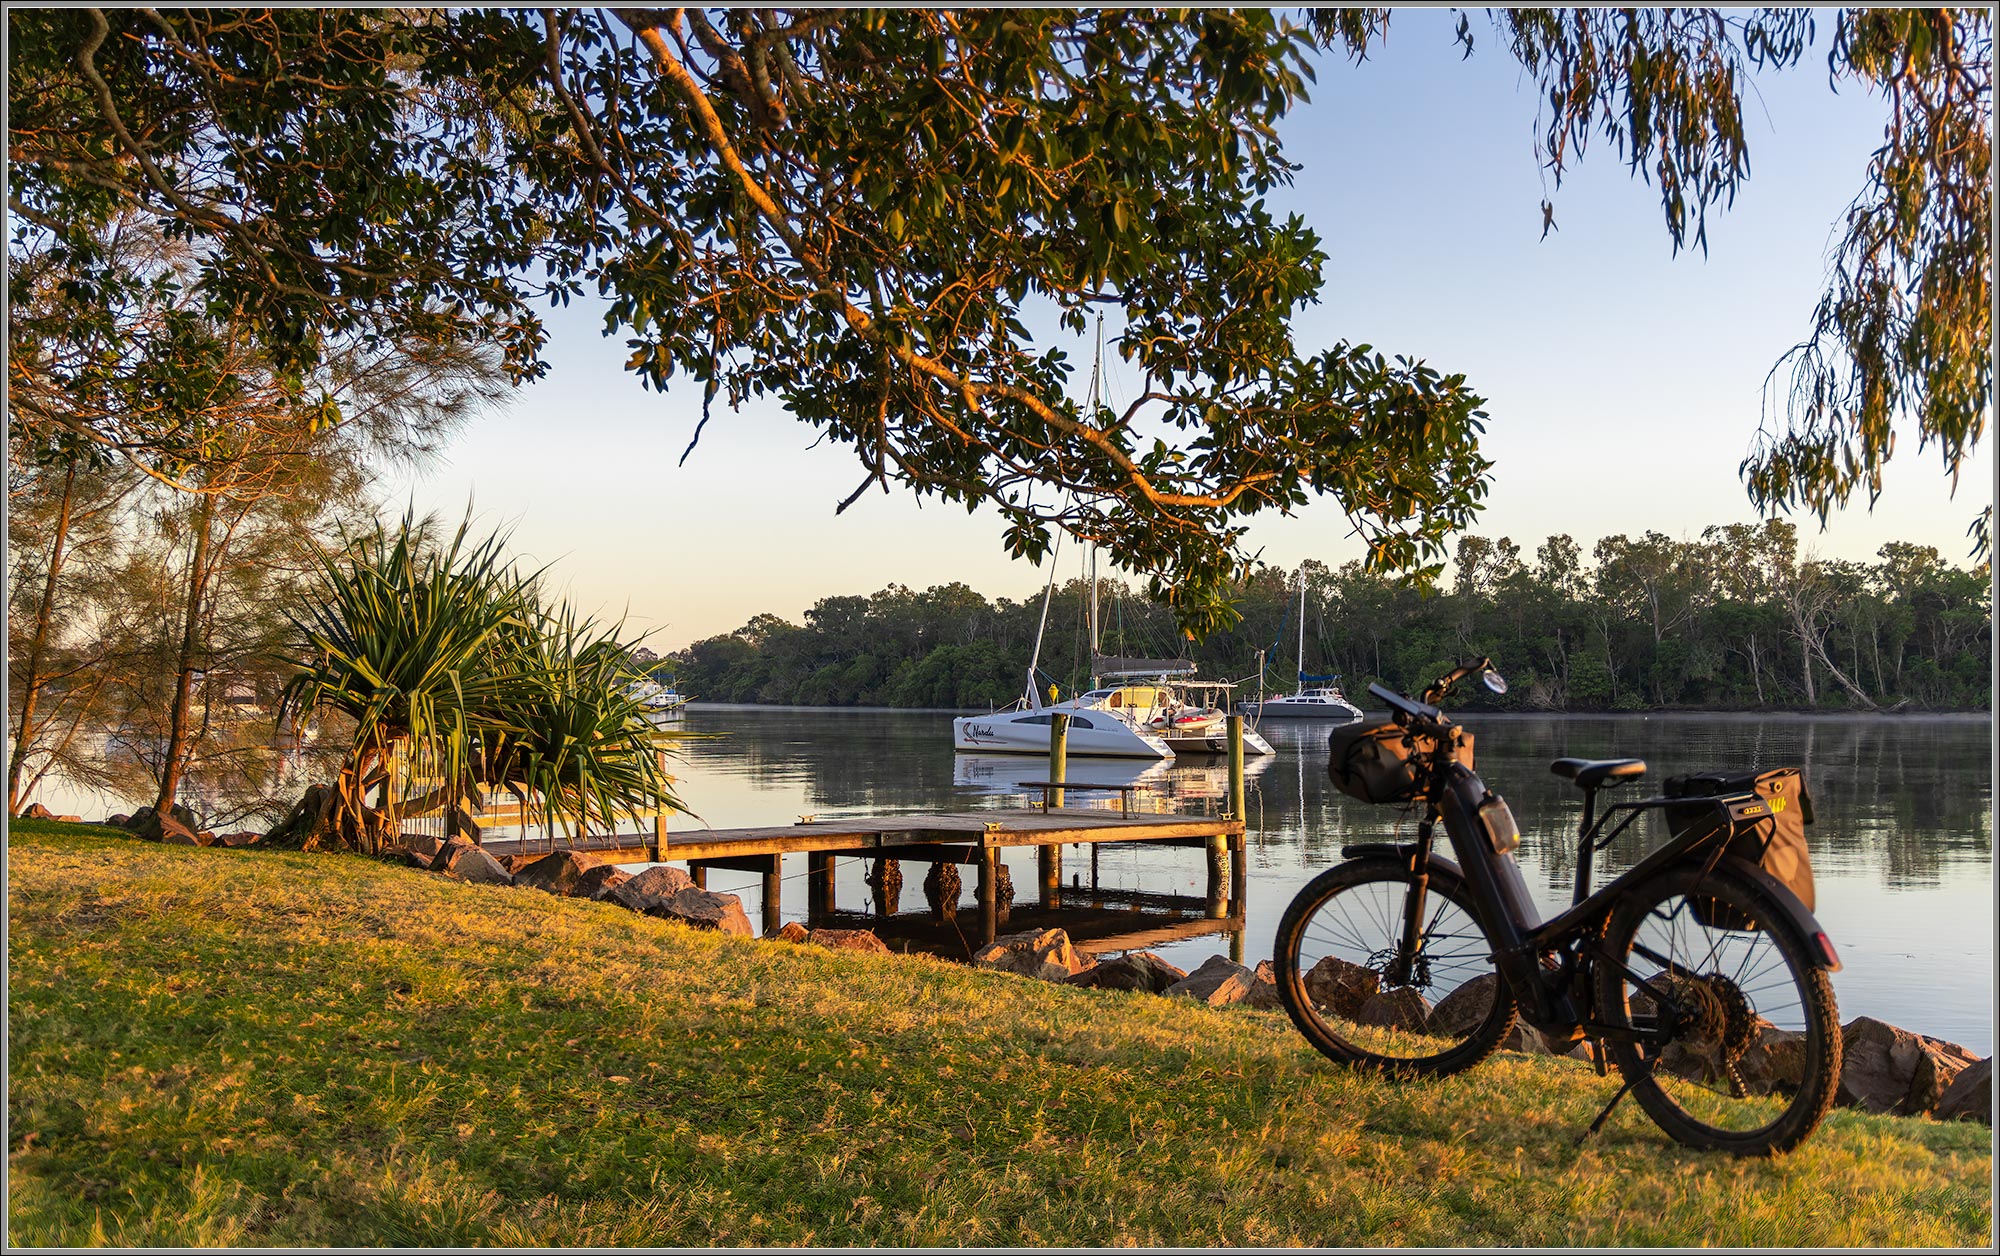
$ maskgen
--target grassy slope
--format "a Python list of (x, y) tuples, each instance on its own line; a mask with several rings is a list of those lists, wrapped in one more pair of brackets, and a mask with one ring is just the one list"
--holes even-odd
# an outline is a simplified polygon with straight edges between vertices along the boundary
[(11, 837), (11, 1244), (1007, 1245), (1984, 1244), (1991, 1234), (1990, 1133), (1983, 1127), (1836, 1114), (1806, 1148), (1779, 1162), (1743, 1162), (1676, 1148), (1629, 1102), (1582, 1152), (1569, 1145), (1616, 1085), (1573, 1062), (1506, 1057), (1442, 1084), (1398, 1085), (1341, 1071), (1307, 1050), (1280, 1014), (1203, 1008), (1149, 996), (1074, 991), (910, 957), (887, 959), (702, 934), (605, 905), (461, 884), (354, 858), (151, 846), (83, 826), (19, 824)]

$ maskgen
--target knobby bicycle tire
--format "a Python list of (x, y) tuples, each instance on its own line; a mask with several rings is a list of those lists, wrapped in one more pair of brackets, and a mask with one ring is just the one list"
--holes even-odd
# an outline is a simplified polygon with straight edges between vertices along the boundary
[[(1400, 858), (1370, 857), (1344, 862), (1312, 879), (1291, 902), (1280, 920), (1274, 963), (1280, 1000), (1293, 1022), (1312, 1047), (1340, 1063), (1408, 1077), (1449, 1075), (1473, 1067), (1492, 1054), (1517, 1021), (1515, 996), (1492, 965), (1493, 943), (1461, 879), (1435, 866), (1430, 870), (1424, 914), (1428, 956), (1409, 982), (1393, 988), (1383, 984), (1394, 957), (1382, 951), (1399, 949), (1399, 908), (1413, 886), (1414, 876)], [(1336, 985), (1360, 975), (1334, 965), (1332, 977), (1319, 967), (1330, 957), (1373, 973), (1383, 1012), (1374, 1012), (1351, 984), (1338, 991)], [(1344, 916), (1329, 911), (1344, 900), (1370, 900)], [(1411, 1019), (1391, 1023), (1398, 1010)]]
[[(1829, 975), (1813, 963), (1809, 940), (1765, 889), (1723, 863), (1705, 875), (1693, 864), (1670, 869), (1625, 893), (1611, 911), (1595, 979), (1600, 1015), (1613, 1025), (1634, 1026), (1653, 1016), (1656, 991), (1674, 1016), (1693, 1023), (1670, 1042), (1653, 1046), (1611, 1040), (1607, 1049), (1644, 1110), (1671, 1137), (1687, 1146), (1752, 1156), (1776, 1154), (1797, 1147), (1821, 1122), (1835, 1101), (1843, 1045)], [(1745, 1075), (1745, 1061), (1770, 1069), (1754, 1082)], [(1750, 1037), (1749, 1047), (1726, 1045), (1732, 1035)]]

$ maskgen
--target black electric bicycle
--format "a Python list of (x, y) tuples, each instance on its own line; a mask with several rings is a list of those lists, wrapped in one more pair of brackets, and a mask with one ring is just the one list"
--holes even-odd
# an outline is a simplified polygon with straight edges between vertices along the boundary
[[(1842, 1045), (1829, 973), (1840, 968), (1836, 952), (1806, 904), (1743, 842), (1775, 830), (1788, 801), (1810, 820), (1810, 802), (1795, 772), (1764, 774), (1797, 780), (1796, 799), (1735, 781), (1713, 792), (1617, 804), (1596, 815), (1597, 793), (1643, 777), (1643, 761), (1559, 759), (1551, 767), (1584, 792), (1572, 905), (1547, 921), (1533, 908), (1514, 853), (1520, 838), (1508, 806), (1470, 769), (1472, 738), (1436, 706), (1457, 683), (1476, 673), (1497, 693), (1506, 685), (1484, 657), (1441, 677), (1417, 701), (1375, 684), (1369, 692), (1392, 709), (1394, 723), (1334, 732), (1328, 773), (1344, 791), (1372, 802), (1402, 802), (1418, 809), (1414, 842), (1346, 846), (1342, 863), (1317, 876), (1292, 900), (1279, 925), (1275, 963), (1281, 1001), (1308, 1042), (1336, 1061), (1405, 1077), (1452, 1075), (1487, 1059), (1522, 1020), (1558, 1053), (1590, 1041), (1601, 1074), (1608, 1055), (1625, 1084), (1589, 1129), (1594, 1132), (1628, 1091), (1671, 1137), (1691, 1147), (1762, 1156), (1794, 1148), (1814, 1130), (1834, 1102)], [(1592, 857), (1641, 815), (1664, 810), (1672, 838), (1593, 893)], [(1440, 819), (1456, 859), (1433, 850)]]

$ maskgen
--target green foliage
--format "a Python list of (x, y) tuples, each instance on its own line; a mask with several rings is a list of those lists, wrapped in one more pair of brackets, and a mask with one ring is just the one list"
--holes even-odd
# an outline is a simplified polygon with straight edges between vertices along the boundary
[[(1490, 654), (1513, 685), (1504, 699), (1469, 686), (1453, 699), (1472, 708), (1525, 710), (1986, 708), (1989, 700), (1991, 623), (1984, 566), (1969, 571), (1949, 566), (1933, 548), (1891, 542), (1869, 566), (1799, 557), (1791, 524), (1708, 528), (1697, 541), (1658, 534), (1600, 539), (1592, 565), (1569, 536), (1548, 537), (1529, 564), (1509, 538), (1462, 537), (1450, 587), (1426, 591), (1350, 563), (1335, 571), (1309, 559), (1302, 567), (1308, 591), (1305, 670), (1342, 673), (1348, 694), (1358, 698), (1370, 680), (1413, 691), (1467, 656)], [(699, 641), (674, 656), (672, 667), (687, 689), (714, 701), (991, 708), (1021, 696), (1040, 612), (1040, 599), (990, 602), (958, 584), (915, 594), (896, 585), (869, 598), (828, 598), (813, 606), (801, 627), (765, 614), (733, 633)], [(1257, 692), (1260, 649), (1267, 691), (1290, 691), (1297, 651), (1299, 573), (1266, 568), (1230, 590), (1243, 620), (1192, 648), (1180, 638), (1171, 614), (1112, 581), (1105, 602), (1104, 652), (1159, 656), (1189, 651), (1207, 677), (1244, 680), (1247, 696)], [(1088, 652), (1081, 635), (1088, 585), (1076, 580), (1055, 590), (1040, 679), (1072, 692), (1088, 682)]]
[[(339, 712), (353, 728), (339, 783), (341, 840), (372, 851), (400, 815), (450, 809), (485, 787), (502, 787), (532, 800), (550, 825), (559, 814), (581, 824), (675, 800), (659, 764), (659, 746), (634, 690), (631, 645), (564, 606), (551, 609), (540, 603), (535, 581), (508, 562), (500, 533), (472, 542), (467, 521), (443, 540), (407, 515), (394, 532), (378, 528), (318, 557), (318, 585), (300, 602), (296, 671), (286, 683), (281, 716)], [(411, 779), (426, 783), (426, 793), (391, 799), (381, 816), (367, 806), (368, 789)]]
[(1836, 1112), (1804, 1147), (1775, 1161), (1728, 1161), (1672, 1145), (1628, 1101), (1583, 1148), (1570, 1145), (1619, 1085), (1573, 1060), (1504, 1055), (1459, 1078), (1413, 1086), (1330, 1066), (1277, 1014), (1133, 993), (1085, 991), (908, 956), (868, 956), (702, 933), (607, 905), (296, 853), (166, 848), (68, 825), (15, 830), (9, 859), (9, 1238), (11, 1246), (474, 1247), (1610, 1247), (1976, 1247), (1991, 1233), (1991, 1132), (1983, 1125)]

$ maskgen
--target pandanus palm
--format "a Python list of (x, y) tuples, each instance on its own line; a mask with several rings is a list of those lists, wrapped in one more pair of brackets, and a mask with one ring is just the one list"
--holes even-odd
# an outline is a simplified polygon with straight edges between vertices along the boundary
[[(502, 535), (472, 541), (466, 523), (442, 541), (430, 526), (406, 516), (394, 532), (377, 528), (319, 556), (317, 592), (295, 619), (302, 643), (280, 716), (300, 719), (331, 709), (351, 718), (354, 733), (334, 789), (331, 835), (339, 844), (374, 852), (404, 817), (449, 808), (493, 785), (539, 801), (546, 821), (565, 814), (586, 823), (672, 799), (649, 728), (629, 691), (628, 646), (567, 609), (543, 608), (532, 575), (524, 575), (505, 559)], [(428, 790), (370, 808), (367, 793), (391, 778), (400, 755), (408, 778), (429, 782)]]

